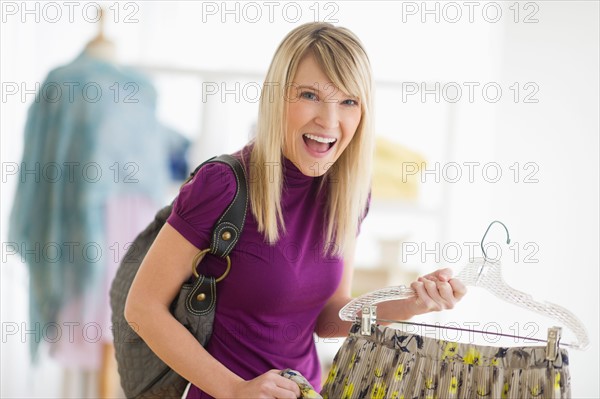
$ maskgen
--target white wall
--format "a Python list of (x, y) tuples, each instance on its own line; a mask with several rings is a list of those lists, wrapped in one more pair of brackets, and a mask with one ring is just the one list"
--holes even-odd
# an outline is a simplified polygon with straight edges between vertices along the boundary
[[(464, 2), (456, 2), (463, 14), (459, 21), (451, 24), (455, 9), (444, 3), (429, 2), (427, 8), (440, 10), (439, 23), (433, 14), (422, 15), (421, 2), (380, 2), (319, 3), (320, 19), (332, 12), (341, 25), (349, 27), (362, 39), (368, 51), (377, 81), (456, 83), (463, 88), (463, 98), (453, 105), (443, 95), (438, 105), (430, 94), (422, 102), (418, 95), (402, 100), (402, 93), (382, 86), (377, 101), (378, 133), (422, 152), (433, 167), (437, 161), (441, 169), (453, 160), (462, 166), (463, 178), (455, 184), (429, 175), (423, 185), (420, 205), (394, 210), (375, 204), (364, 226), (357, 260), (360, 265), (378, 261), (376, 242), (382, 231), (394, 235), (408, 234), (412, 241), (431, 248), (457, 242), (464, 250), (462, 259), (454, 262), (442, 258), (439, 263), (459, 270), (467, 255), (463, 242), (478, 242), (489, 222), (498, 218), (508, 225), (513, 241), (519, 243), (511, 250), (503, 246), (503, 261), (506, 280), (517, 288), (570, 309), (586, 324), (592, 345), (586, 352), (571, 351), (573, 397), (598, 397), (598, 286), (599, 276), (598, 241), (598, 85), (598, 2), (520, 2), (477, 3), (471, 24)], [(200, 2), (122, 2), (118, 21), (107, 24), (107, 34), (117, 42), (122, 63), (219, 70), (240, 70), (262, 75), (280, 39), (296, 24), (288, 22), (294, 11), (290, 7), (287, 21), (281, 13), (284, 3), (276, 7), (272, 23), (268, 21), (268, 9), (262, 5), (263, 18), (254, 24), (247, 20), (255, 14), (241, 14), (239, 24), (232, 15), (208, 15)], [(71, 23), (65, 13), (59, 22), (34, 21), (32, 15), (9, 14), (4, 1), (1, 44), (2, 82), (26, 82), (28, 88), (42, 81), (50, 69), (71, 60), (94, 34), (96, 28), (77, 10)], [(26, 344), (2, 335), (2, 397), (60, 396), (57, 373), (28, 372)], [(219, 126), (203, 117), (199, 82), (182, 81), (176, 86), (161, 74), (158, 86), (169, 100), (161, 103), (160, 115), (191, 137), (198, 137), (201, 126)], [(498, 322), (505, 331), (530, 321), (545, 327), (545, 321), (530, 313), (518, 311), (473, 289), (455, 311), (429, 317), (435, 321)], [(3, 324), (26, 321), (27, 273), (22, 263), (3, 257), (1, 318)], [(17, 95), (2, 101), (1, 152), (3, 163), (20, 161), (25, 113), (34, 96), (28, 95), (23, 103)], [(245, 140), (255, 104), (244, 102), (226, 105), (239, 110), (239, 122), (225, 121), (221, 134), (229, 141), (213, 151), (235, 149)], [(15, 183), (9, 179), (2, 183), (1, 235), (4, 243)], [(437, 267), (434, 256), (418, 253), (407, 259), (406, 266), (423, 273)], [(504, 90), (498, 103), (484, 98), (480, 88), (490, 82)], [(498, 183), (490, 183), (491, 174), (482, 175), (482, 166), (496, 162), (504, 175)], [(304, 23), (314, 19), (315, 9), (312, 2), (297, 2)], [(465, 162), (479, 162), (472, 182), (467, 180)], [(468, 102), (466, 81), (478, 84), (473, 102)], [(488, 236), (488, 241), (502, 242), (503, 229), (497, 227)], [(531, 87), (540, 88), (533, 97), (538, 103), (525, 103), (523, 95), (532, 92)], [(511, 86), (517, 81), (521, 96), (515, 103)], [(497, 5), (503, 12), (497, 23), (491, 23)], [(527, 174), (533, 171), (538, 182), (524, 183)], [(123, 18), (133, 12), (137, 22), (125, 23)], [(538, 22), (524, 23), (524, 18), (532, 13)], [(536, 247), (533, 264), (525, 257)], [(514, 163), (519, 162), (519, 175), (516, 181)], [(519, 12), (518, 22), (514, 22), (516, 8)], [(454, 124), (448, 125), (448, 111)]]
[(524, 264), (509, 275), (512, 279), (530, 282), (522, 287), (536, 286), (532, 293), (569, 308), (584, 321), (590, 334), (591, 346), (587, 353), (571, 352), (574, 391), (573, 397), (598, 395), (598, 361), (594, 360), (598, 353), (598, 272), (599, 261), (598, 246), (598, 185), (600, 180), (598, 170), (599, 132), (599, 73), (598, 54), (600, 34), (598, 28), (598, 3), (575, 2), (566, 7), (559, 3), (544, 3), (539, 26), (514, 25), (506, 34), (503, 48), (502, 79), (508, 81), (525, 78), (537, 82), (540, 88), (538, 104), (506, 104), (498, 110), (496, 139), (499, 162), (534, 162), (539, 165), (539, 183), (528, 185), (511, 184), (506, 190), (498, 191), (491, 204), (498, 209), (498, 214), (510, 221), (513, 231), (518, 231), (524, 241), (535, 241), (539, 246), (539, 264)]

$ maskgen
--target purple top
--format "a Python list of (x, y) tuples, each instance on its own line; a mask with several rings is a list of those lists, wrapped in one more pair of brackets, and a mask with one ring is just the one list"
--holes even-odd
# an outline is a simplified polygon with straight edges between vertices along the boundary
[[(307, 177), (288, 159), (284, 158), (284, 183), (281, 201), (286, 230), (274, 246), (266, 244), (249, 206), (247, 211), (245, 225), (239, 241), (230, 256), (232, 264), (230, 274), (218, 284), (216, 312), (213, 333), (206, 350), (229, 369), (247, 381), (269, 370), (291, 368), (300, 371), (319, 392), (321, 385), (321, 371), (313, 336), (317, 317), (340, 283), (343, 270), (343, 260), (338, 257), (325, 258), (321, 255), (326, 191), (318, 192), (321, 177)], [(215, 163), (203, 166), (192, 181), (182, 188), (167, 222), (195, 246), (200, 249), (208, 248), (213, 225), (233, 198), (236, 188), (235, 176), (227, 165)], [(198, 272), (219, 277), (225, 269), (225, 260), (209, 255), (201, 262)], [(211, 398), (192, 385), (186, 398)], [(250, 146), (232, 155), (240, 160), (242, 153), (247, 160)], [(245, 170), (250, 178), (257, 176)]]

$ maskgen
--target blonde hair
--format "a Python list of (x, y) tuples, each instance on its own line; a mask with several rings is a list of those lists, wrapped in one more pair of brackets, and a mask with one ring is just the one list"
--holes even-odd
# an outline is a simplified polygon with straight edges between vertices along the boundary
[(373, 129), (372, 80), (369, 60), (359, 39), (348, 29), (321, 22), (302, 24), (290, 32), (281, 43), (275, 53), (264, 82), (259, 105), (259, 114), (255, 137), (250, 159), (251, 167), (259, 172), (261, 176), (251, 176), (249, 183), (249, 193), (252, 211), (258, 225), (258, 230), (263, 233), (267, 242), (272, 243), (278, 241), (280, 229), (286, 231), (281, 209), (281, 196), (283, 180), (282, 161), (286, 127), (286, 108), (287, 89), (292, 82), (301, 59), (310, 52), (325, 74), (338, 89), (347, 94), (357, 97), (361, 104), (361, 119), (354, 136), (342, 154), (331, 168), (323, 175), (322, 186), (328, 186), (323, 255), (342, 256), (354, 247), (359, 222), (365, 211), (370, 190), (373, 149)]

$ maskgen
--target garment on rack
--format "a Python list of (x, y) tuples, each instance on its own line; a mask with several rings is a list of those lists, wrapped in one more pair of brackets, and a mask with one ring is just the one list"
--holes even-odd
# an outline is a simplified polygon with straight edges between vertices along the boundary
[[(156, 92), (149, 79), (134, 70), (92, 57), (84, 51), (70, 63), (52, 70), (41, 86), (28, 112), (24, 138), (24, 149), (12, 212), (10, 216), (8, 241), (16, 246), (28, 268), (30, 279), (30, 326), (42, 332), (56, 322), (64, 333), (74, 324), (80, 329), (93, 322), (88, 318), (104, 311), (107, 262), (114, 258), (115, 250), (106, 241), (107, 199), (117, 196), (137, 195), (157, 204), (164, 204), (169, 184), (169, 145), (175, 132), (162, 125), (156, 117)], [(31, 352), (34, 358), (40, 341), (54, 339), (29, 339)], [(89, 341), (96, 340), (96, 329), (92, 324), (83, 338)], [(68, 340), (66, 332), (61, 339)]]
[(344, 343), (336, 355), (321, 394), (325, 399), (378, 398), (535, 398), (571, 398), (568, 352), (560, 348), (555, 359), (546, 360), (546, 346), (519, 347), (509, 348), (458, 343), (406, 333), (389, 327), (373, 326), (371, 335), (363, 336), (360, 332), (360, 323), (355, 323)]
[[(68, 325), (74, 321), (79, 322), (80, 326), (73, 326), (73, 333), (71, 339), (61, 339), (50, 343), (50, 352), (53, 358), (61, 364), (74, 368), (90, 370), (98, 370), (102, 363), (102, 344), (113, 344), (113, 337), (109, 291), (113, 280), (121, 261), (130, 245), (138, 234), (152, 221), (159, 205), (142, 195), (129, 194), (120, 196), (112, 196), (107, 199), (105, 217), (105, 231), (107, 251), (105, 258), (104, 277), (100, 284), (102, 290), (99, 297), (88, 297), (99, 293), (94, 289), (83, 293), (79, 298), (71, 300), (62, 307), (59, 313), (58, 322), (59, 326)], [(86, 312), (81, 312), (85, 303), (90, 304)]]

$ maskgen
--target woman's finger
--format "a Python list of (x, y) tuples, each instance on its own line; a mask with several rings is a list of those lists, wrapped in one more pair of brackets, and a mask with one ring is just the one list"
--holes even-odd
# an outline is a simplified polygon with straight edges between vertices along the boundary
[(453, 295), (451, 286), (447, 282), (439, 281), (432, 281), (427, 279), (423, 279), (424, 284), (428, 294), (437, 304), (436, 309), (437, 310), (449, 309), (453, 307), (455, 300)]
[(297, 383), (288, 378), (278, 375), (278, 378), (276, 382), (278, 390), (280, 394), (284, 391), (288, 393), (288, 396), (279, 396), (278, 394), (274, 395), (278, 398), (282, 397), (288, 397), (290, 394), (292, 398), (297, 398), (301, 396), (300, 388)]
[(281, 375), (281, 370), (275, 369), (271, 369), (262, 376), (267, 376), (268, 386), (267, 390), (269, 395), (275, 398), (297, 398), (301, 396), (300, 390), (297, 384), (293, 381)]
[(452, 288), (454, 297), (458, 300), (462, 299), (466, 293), (467, 292), (467, 288), (466, 287), (460, 280), (456, 279), (450, 279), (448, 283), (449, 283)]
[(445, 304), (445, 309), (452, 309), (456, 303), (460, 298), (455, 297), (453, 288), (449, 282), (438, 282), (437, 287), (439, 294), (442, 298)]
[(278, 386), (274, 388), (272, 393), (275, 398), (280, 399), (296, 399), (300, 397), (301, 395), (298, 386), (294, 383), (295, 384), (298, 391), (297, 393), (288, 389), (282, 388)]
[(437, 285), (438, 283), (429, 279), (423, 278), (418, 279), (423, 283), (428, 295), (435, 301), (438, 305), (442, 303), (443, 301), (438, 291)]
[(415, 303), (419, 309), (417, 314), (431, 311), (436, 310), (437, 305), (435, 301), (430, 297), (425, 288), (423, 281), (416, 281), (411, 284), (411, 288), (416, 292), (417, 296)]
[(452, 276), (453, 273), (452, 269), (448, 268), (443, 268), (445, 269), (439, 269), (435, 271), (424, 276), (423, 277), (433, 281), (442, 281), (446, 282), (450, 280)]

